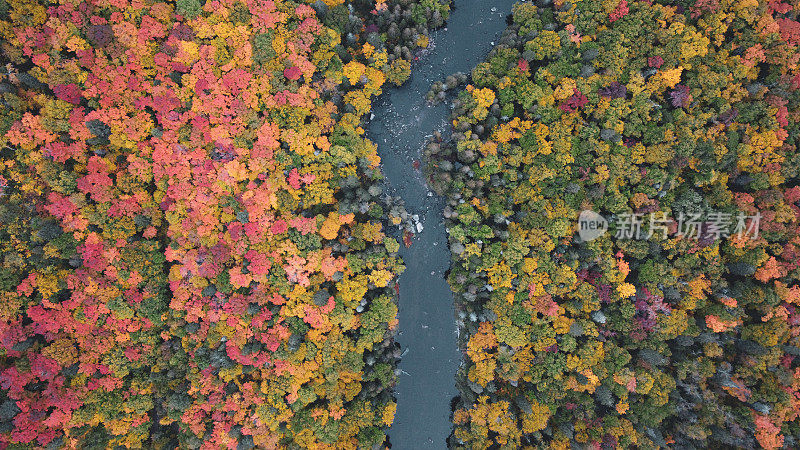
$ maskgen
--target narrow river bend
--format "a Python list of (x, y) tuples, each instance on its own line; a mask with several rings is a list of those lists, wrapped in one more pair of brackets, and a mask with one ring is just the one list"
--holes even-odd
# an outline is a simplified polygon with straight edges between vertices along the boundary
[(390, 194), (403, 197), (409, 214), (418, 214), (424, 229), (414, 240), (410, 248), (402, 248), (400, 252), (407, 268), (400, 277), (399, 332), (397, 338), (405, 353), (399, 366), (401, 370), (396, 391), (398, 407), (394, 423), (389, 433), (392, 448), (397, 450), (440, 449), (446, 448), (445, 440), (451, 431), (449, 416), (451, 399), (457, 394), (454, 383), (455, 374), (461, 359), (457, 346), (453, 297), (443, 275), (451, 263), (442, 215), (445, 200), (430, 192), (421, 172), (413, 162), (421, 160), (421, 148), (434, 131), (447, 132), (448, 107), (444, 104), (434, 107), (427, 106), (425, 96), (432, 83), (458, 71), (467, 73), (488, 54), (494, 41), (506, 26), (505, 19), (516, 0), (456, 0), (446, 27), (432, 34), (431, 47), (412, 67), (412, 78), (400, 88), (390, 89), (375, 102), (366, 135), (377, 144)]

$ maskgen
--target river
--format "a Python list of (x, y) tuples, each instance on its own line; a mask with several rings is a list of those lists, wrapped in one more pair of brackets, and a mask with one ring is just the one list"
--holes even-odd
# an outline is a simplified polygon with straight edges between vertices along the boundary
[(469, 73), (476, 64), (484, 59), (506, 25), (505, 19), (516, 0), (456, 0), (446, 27), (431, 34), (431, 47), (412, 65), (412, 77), (401, 87), (388, 89), (373, 105), (373, 115), (367, 127), (367, 135), (377, 146), (390, 194), (402, 196), (410, 214), (418, 214), (424, 228), (414, 239), (410, 248), (402, 248), (400, 253), (407, 268), (400, 277), (399, 328), (397, 339), (405, 353), (399, 366), (401, 370), (396, 389), (398, 405), (394, 423), (389, 432), (393, 450), (444, 449), (451, 430), (450, 413), (451, 399), (456, 395), (455, 374), (462, 357), (458, 351), (453, 296), (443, 275), (451, 263), (442, 213), (445, 201), (427, 188), (422, 171), (414, 167), (414, 161), (421, 161), (421, 148), (434, 131), (448, 132), (447, 120), (450, 110), (446, 103), (438, 106), (427, 106), (425, 96), (432, 83), (458, 71)]

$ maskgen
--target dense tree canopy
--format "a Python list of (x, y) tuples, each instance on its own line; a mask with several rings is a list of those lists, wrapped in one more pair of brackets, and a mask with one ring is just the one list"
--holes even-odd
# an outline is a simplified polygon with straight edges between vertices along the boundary
[(387, 82), (400, 83), (408, 77), (412, 52), (427, 45), (428, 28), (441, 25), (450, 9), (435, 1), (365, 1), (180, 0), (176, 2), (112, 0), (72, 1), (0, 1), (0, 27), (4, 72), (0, 87), (0, 190), (2, 268), (0, 272), (0, 445), (94, 448), (158, 446), (189, 448), (353, 448), (383, 442), (385, 427), (392, 423), (395, 405), (391, 392), (398, 351), (392, 338), (397, 319), (393, 285), (402, 268), (396, 241), (384, 233), (388, 224), (407, 226), (381, 195), (379, 161), (375, 146), (363, 137), (361, 118)]
[[(414, 232), (401, 201), (384, 194), (377, 146), (364, 137), (363, 121), (377, 95), (409, 77), (415, 53), (429, 45), (428, 33), (449, 18), (445, 0), (0, 0), (0, 253), (0, 448), (379, 448), (395, 414), (397, 277), (403, 270), (396, 231)], [(453, 261), (447, 278), (457, 298), (462, 364), (449, 444), (452, 448), (794, 448), (800, 446), (800, 88), (800, 4), (786, 0), (550, 0), (516, 4), (507, 29), (491, 53), (468, 74), (456, 74), (434, 85), (428, 99), (439, 101), (456, 88), (451, 135), (427, 146), (429, 183), (449, 201), (444, 211)], [(584, 210), (608, 220), (612, 228), (595, 239), (581, 239), (578, 220)]]
[[(797, 150), (800, 77), (797, 2), (685, 1), (605, 1), (517, 3), (510, 25), (486, 60), (478, 64), (454, 104), (452, 140), (429, 144), (430, 183), (449, 197), (445, 214), (454, 261), (448, 278), (457, 298), (465, 363), (459, 375), (460, 397), (453, 415), (452, 447), (481, 448), (657, 447), (696, 448), (795, 448), (800, 438), (799, 319), (800, 154)], [(611, 231), (591, 241), (582, 241), (575, 226), (580, 212), (591, 209), (611, 221)], [(627, 216), (643, 219), (641, 240), (620, 234)], [(680, 218), (698, 214), (696, 234), (687, 231)], [(437, 92), (454, 84), (437, 84), (429, 98), (441, 98)], [(730, 227), (727, 233), (718, 227), (721, 219)]]

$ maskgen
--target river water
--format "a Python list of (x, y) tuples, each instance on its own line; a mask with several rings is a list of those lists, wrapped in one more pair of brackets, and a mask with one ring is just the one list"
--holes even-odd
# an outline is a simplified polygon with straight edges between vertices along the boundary
[(442, 213), (445, 201), (427, 188), (422, 171), (415, 168), (414, 161), (421, 161), (421, 148), (434, 131), (447, 132), (448, 105), (427, 106), (425, 96), (432, 83), (458, 71), (469, 73), (476, 64), (483, 60), (506, 25), (505, 20), (516, 0), (456, 0), (446, 27), (431, 34), (431, 47), (412, 65), (412, 77), (401, 87), (387, 90), (373, 105), (373, 116), (367, 128), (367, 136), (377, 144), (390, 194), (402, 196), (410, 214), (418, 214), (424, 228), (414, 239), (410, 248), (401, 247), (401, 253), (407, 269), (400, 277), (399, 328), (397, 339), (405, 353), (399, 366), (401, 371), (396, 389), (398, 405), (394, 423), (389, 432), (393, 450), (444, 449), (451, 430), (450, 413), (451, 399), (457, 395), (454, 377), (462, 357), (458, 351), (453, 296), (443, 275), (451, 263)]

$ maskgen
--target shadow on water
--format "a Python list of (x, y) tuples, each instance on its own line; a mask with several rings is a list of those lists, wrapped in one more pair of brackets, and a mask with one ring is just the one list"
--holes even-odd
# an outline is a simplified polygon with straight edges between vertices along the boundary
[(373, 116), (367, 128), (367, 136), (377, 144), (390, 192), (403, 198), (410, 214), (418, 214), (425, 229), (413, 239), (412, 247), (401, 250), (407, 269), (400, 277), (399, 328), (397, 339), (404, 349), (396, 392), (398, 407), (393, 426), (388, 433), (394, 450), (446, 448), (445, 440), (450, 433), (450, 401), (457, 393), (453, 380), (462, 355), (458, 352), (453, 297), (443, 274), (449, 268), (450, 258), (442, 215), (444, 200), (431, 192), (426, 185), (422, 172), (414, 167), (421, 158), (421, 148), (434, 131), (446, 132), (449, 109), (446, 105), (426, 106), (425, 96), (432, 83), (458, 71), (469, 73), (486, 55), (506, 25), (505, 19), (516, 0), (456, 0), (447, 27), (432, 34), (431, 47), (413, 66), (411, 79), (400, 88), (389, 89), (373, 105)]

